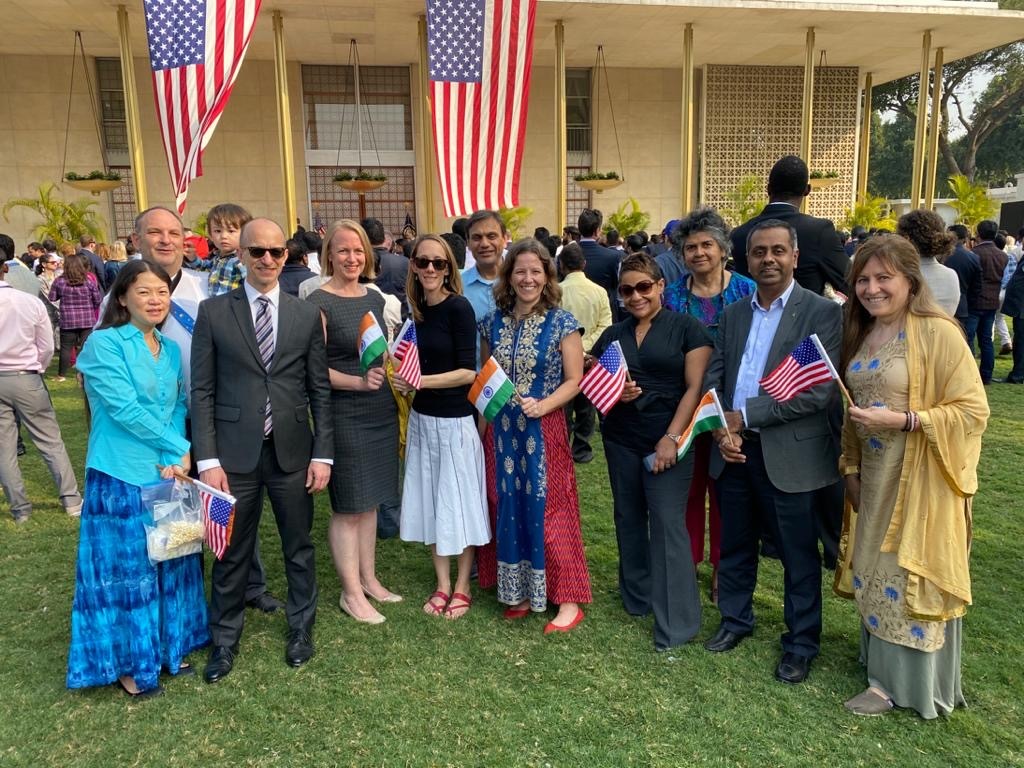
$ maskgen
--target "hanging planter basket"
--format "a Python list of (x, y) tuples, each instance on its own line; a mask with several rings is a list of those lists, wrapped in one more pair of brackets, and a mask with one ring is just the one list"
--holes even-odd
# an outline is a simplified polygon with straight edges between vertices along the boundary
[(376, 180), (351, 179), (347, 180), (338, 180), (334, 181), (335, 185), (348, 191), (355, 192), (361, 195), (373, 191), (382, 187), (386, 184), (386, 180)]
[(824, 176), (820, 177), (814, 177), (810, 178), (808, 183), (812, 190), (817, 189), (823, 189), (840, 183), (841, 179), (837, 176)]
[(599, 193), (609, 189), (615, 188), (623, 183), (623, 179), (585, 179), (574, 182), (581, 188)]
[(116, 174), (106, 174), (97, 171), (85, 176), (80, 176), (74, 173), (67, 173), (63, 182), (74, 188), (89, 192), (94, 196), (98, 196), (102, 192), (110, 191), (123, 186), (123, 180)]
[(376, 174), (364, 171), (354, 174), (348, 171), (337, 174), (332, 180), (335, 185), (348, 191), (362, 195), (380, 188), (387, 183), (387, 178), (382, 174)]

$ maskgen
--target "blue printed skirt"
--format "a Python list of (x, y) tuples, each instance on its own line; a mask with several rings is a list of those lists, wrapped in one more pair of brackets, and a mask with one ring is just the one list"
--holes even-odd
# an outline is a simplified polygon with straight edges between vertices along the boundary
[(141, 691), (157, 687), (161, 667), (176, 675), (185, 656), (210, 642), (201, 558), (199, 553), (152, 565), (148, 559), (144, 524), (148, 514), (142, 505), (140, 488), (89, 468), (81, 519), (66, 687), (73, 689), (111, 684), (124, 674), (132, 677)]

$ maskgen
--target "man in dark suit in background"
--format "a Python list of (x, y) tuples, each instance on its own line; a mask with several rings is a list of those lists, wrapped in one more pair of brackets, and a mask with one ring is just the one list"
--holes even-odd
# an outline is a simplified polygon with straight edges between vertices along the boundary
[(584, 275), (591, 281), (598, 284), (607, 291), (613, 319), (620, 319), (620, 315), (617, 297), (618, 273), (622, 252), (601, 246), (597, 241), (603, 221), (603, 215), (600, 210), (587, 208), (582, 211), (578, 218), (578, 226), (580, 234), (579, 244), (583, 252), (585, 260)]
[(795, 277), (798, 284), (819, 295), (823, 295), (826, 284), (831, 284), (834, 289), (849, 296), (850, 292), (846, 282), (849, 260), (832, 222), (826, 219), (814, 217), (800, 212), (802, 201), (810, 192), (808, 167), (801, 158), (790, 155), (777, 161), (770, 172), (767, 185), (769, 203), (758, 216), (736, 228), (731, 232), (732, 252), (736, 271), (746, 276), (751, 276), (747, 264), (747, 236), (755, 224), (766, 219), (781, 220), (795, 229), (799, 245), (800, 257)]
[(105, 268), (102, 260), (95, 252), (97, 246), (95, 238), (90, 235), (80, 235), (78, 253), (86, 258), (89, 264), (89, 268), (97, 280), (101, 291), (106, 291), (109, 287), (105, 281)]
[(977, 228), (978, 242), (972, 250), (978, 257), (981, 271), (980, 286), (980, 296), (977, 308), (970, 316), (967, 340), (969, 346), (973, 349), (973, 337), (977, 334), (980, 353), (980, 374), (983, 384), (987, 385), (991, 383), (995, 359), (995, 354), (992, 334), (996, 314), (1000, 306), (999, 296), (1003, 274), (1008, 262), (1008, 255), (993, 242), (998, 232), (998, 224), (992, 220), (985, 220), (978, 223)]
[(722, 315), (714, 352), (704, 379), (704, 390), (716, 387), (726, 412), (727, 429), (715, 432), (719, 450), (712, 452), (710, 473), (717, 481), (722, 527), (718, 606), (722, 616), (721, 626), (705, 646), (711, 652), (729, 651), (754, 631), (753, 596), (757, 578), (759, 528), (764, 525), (772, 533), (785, 571), (785, 618), (788, 630), (782, 637), (783, 656), (774, 673), (779, 681), (794, 684), (804, 681), (821, 644), (821, 561), (817, 546), (814, 511), (815, 491), (838, 480), (838, 444), (829, 426), (828, 411), (838, 397), (835, 384), (819, 384), (783, 402), (778, 402), (761, 389), (759, 382), (812, 333), (817, 333), (829, 356), (838, 361), (841, 336), (841, 306), (800, 287), (793, 278), (799, 257), (796, 231), (783, 221), (767, 219), (750, 228), (748, 261), (751, 275), (758, 285), (755, 295), (727, 306)]
[(243, 627), (246, 584), (266, 488), (281, 536), (288, 587), (286, 610), (289, 631), (284, 660), (291, 666), (302, 666), (314, 653), (312, 634), (317, 602), (314, 550), (310, 534), (313, 517), (312, 495), (326, 487), (334, 458), (328, 368), (320, 316), (316, 308), (281, 291), (278, 281), (287, 253), (284, 232), (270, 219), (254, 219), (242, 227), (239, 252), (248, 273), (242, 287), (200, 303), (192, 344), (192, 403), (193, 450), (202, 481), (237, 497), (233, 533), (224, 558), (213, 564), (210, 619), (213, 647), (203, 676), (209, 684), (230, 674)]
[[(747, 261), (747, 237), (756, 224), (767, 219), (781, 220), (796, 230), (799, 254), (799, 262), (795, 271), (796, 282), (802, 287), (819, 295), (824, 295), (826, 283), (852, 299), (846, 278), (851, 263), (831, 221), (801, 213), (799, 209), (803, 200), (810, 192), (808, 167), (800, 157), (789, 155), (778, 160), (771, 170), (767, 185), (769, 203), (758, 216), (732, 231), (733, 256), (736, 271), (749, 276)], [(825, 566), (835, 568), (842, 525), (844, 489), (841, 479), (831, 486), (820, 490), (815, 504), (818, 529), (823, 548)], [(830, 417), (833, 433), (839, 441), (843, 417), (841, 403), (836, 402)], [(766, 552), (776, 554), (772, 545), (766, 542)]]
[(971, 317), (976, 316), (981, 296), (981, 267), (979, 257), (965, 246), (970, 233), (965, 225), (955, 224), (947, 228), (956, 236), (958, 241), (952, 254), (945, 260), (944, 265), (952, 269), (957, 273), (960, 285), (960, 300), (956, 313), (956, 317), (969, 339), (973, 333)]

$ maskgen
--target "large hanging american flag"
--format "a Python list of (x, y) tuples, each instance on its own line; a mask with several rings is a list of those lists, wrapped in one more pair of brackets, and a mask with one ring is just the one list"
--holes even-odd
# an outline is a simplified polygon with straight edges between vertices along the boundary
[(441, 190), (446, 216), (464, 216), (478, 209), (512, 207), (518, 205), (520, 168), (524, 144), (531, 69), (536, 0), (427, 0), (428, 47), (434, 138)]
[(228, 100), (252, 35), (262, 0), (143, 0), (157, 114), (179, 213), (184, 211), (189, 182), (202, 175), (202, 151), (210, 140)]

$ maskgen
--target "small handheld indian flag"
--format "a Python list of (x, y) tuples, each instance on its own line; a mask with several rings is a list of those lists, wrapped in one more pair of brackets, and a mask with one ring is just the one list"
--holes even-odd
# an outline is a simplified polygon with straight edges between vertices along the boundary
[(372, 312), (367, 311), (360, 324), (359, 349), (361, 371), (364, 375), (372, 367), (372, 363), (383, 355), (387, 350), (388, 346), (383, 331)]
[[(681, 460), (689, 451), (697, 437), (702, 434), (725, 426), (725, 419), (723, 410), (718, 399), (716, 390), (713, 388), (703, 395), (696, 408), (690, 423), (681, 435), (677, 443), (677, 460)], [(644, 458), (644, 465), (649, 471), (653, 470), (656, 453), (652, 453)]]
[(492, 355), (484, 364), (471, 387), (468, 398), (481, 413), (488, 422), (492, 421), (504, 405), (515, 396), (515, 387)]

